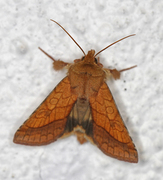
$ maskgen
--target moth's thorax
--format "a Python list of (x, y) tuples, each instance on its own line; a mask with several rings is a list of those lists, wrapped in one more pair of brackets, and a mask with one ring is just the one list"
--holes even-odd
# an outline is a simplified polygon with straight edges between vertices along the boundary
[(106, 74), (102, 67), (99, 66), (95, 60), (94, 56), (95, 52), (96, 51), (92, 50), (88, 52), (88, 53), (84, 58), (79, 61), (75, 63), (69, 68), (68, 75), (70, 81), (72, 92), (73, 93), (78, 95), (78, 97), (83, 97), (88, 98), (91, 96), (95, 96), (99, 90), (105, 79), (106, 75)]

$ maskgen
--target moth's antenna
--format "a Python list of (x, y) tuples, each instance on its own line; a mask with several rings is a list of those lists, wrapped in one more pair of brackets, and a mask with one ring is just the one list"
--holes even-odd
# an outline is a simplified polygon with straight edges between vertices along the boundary
[(119, 42), (120, 41), (121, 41), (129, 37), (136, 35), (137, 34), (134, 34), (127, 36), (121, 39), (116, 41), (103, 49), (97, 53), (96, 53), (94, 57), (95, 57), (100, 53), (108, 48), (113, 45)]
[(82, 51), (84, 55), (86, 55), (84, 51), (74, 39), (61, 25), (57, 22), (51, 19), (49, 19), (59, 25), (69, 36), (76, 44), (81, 50)]

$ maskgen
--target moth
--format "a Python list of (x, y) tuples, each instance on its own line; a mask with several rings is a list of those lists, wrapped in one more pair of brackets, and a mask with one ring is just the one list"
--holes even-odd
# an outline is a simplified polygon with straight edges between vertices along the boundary
[(86, 55), (83, 50), (67, 31), (58, 23), (53, 20), (51, 20), (57, 24), (66, 32), (82, 51), (84, 55), (81, 59), (76, 59), (73, 64), (54, 59), (53, 57), (40, 48), (40, 50), (53, 60), (53, 66), (55, 70), (60, 70), (67, 66), (68, 70), (67, 76), (61, 81), (41, 104), (31, 115), (17, 131), (14, 137), (13, 142), (18, 144), (31, 145), (33, 146), (46, 145), (59, 139), (74, 134), (77, 136), (77, 140), (82, 144), (86, 142), (87, 140), (94, 144), (103, 152), (108, 156), (132, 163), (138, 163), (138, 153), (118, 110), (112, 95), (105, 81), (108, 77), (112, 77), (115, 79), (119, 79), (122, 71), (126, 71), (137, 66), (134, 66), (129, 68), (123, 69), (119, 71), (115, 69), (104, 68), (100, 61), (96, 56), (103, 51), (114, 44), (124, 39), (136, 34), (134, 34), (127, 36), (111, 44), (97, 53), (95, 55), (95, 50), (90, 50)]

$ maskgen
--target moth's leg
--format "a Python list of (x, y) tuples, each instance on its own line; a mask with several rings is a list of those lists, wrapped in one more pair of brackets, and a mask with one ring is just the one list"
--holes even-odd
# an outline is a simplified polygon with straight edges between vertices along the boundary
[(120, 79), (120, 76), (121, 72), (129, 70), (138, 66), (137, 65), (127, 68), (123, 69), (119, 71), (116, 69), (105, 69), (105, 70), (107, 73), (112, 75), (115, 80)]
[(66, 66), (70, 64), (60, 60), (56, 60), (42, 49), (39, 47), (39, 49), (51, 59), (53, 60), (53, 68), (56, 70), (60, 70), (64, 68)]
[(100, 58), (98, 56), (97, 59), (97, 65), (101, 67), (102, 69), (103, 67), (103, 66), (100, 62)]
[(74, 63), (80, 62), (82, 60), (80, 59), (76, 59), (75, 58)]
[(77, 131), (76, 131), (73, 133), (77, 136), (77, 140), (78, 140), (80, 144), (82, 144), (86, 142), (87, 142), (87, 141), (84, 136), (84, 133)]

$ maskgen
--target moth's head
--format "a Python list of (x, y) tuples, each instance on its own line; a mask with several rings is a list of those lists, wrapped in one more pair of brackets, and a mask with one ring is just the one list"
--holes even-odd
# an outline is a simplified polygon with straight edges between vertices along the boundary
[(82, 59), (84, 63), (92, 64), (96, 63), (97, 65), (97, 59), (93, 56), (95, 56), (95, 50), (91, 50), (89, 51), (88, 51), (87, 55), (85, 55)]

